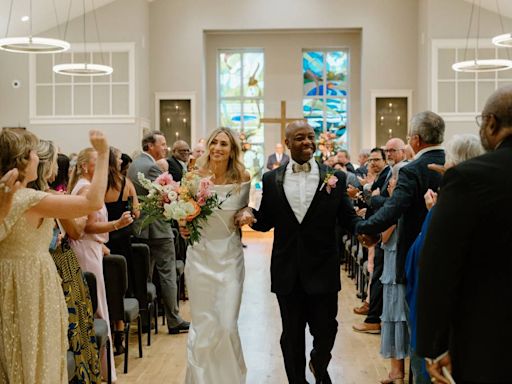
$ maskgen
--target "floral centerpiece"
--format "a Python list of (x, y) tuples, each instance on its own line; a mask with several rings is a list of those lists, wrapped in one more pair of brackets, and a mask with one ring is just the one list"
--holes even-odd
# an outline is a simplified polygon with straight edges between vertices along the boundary
[(138, 173), (138, 180), (145, 189), (149, 191), (148, 196), (140, 196), (141, 203), (140, 208), (144, 216), (141, 226), (143, 228), (156, 220), (177, 221), (180, 226), (186, 226), (190, 233), (188, 240), (189, 244), (193, 244), (200, 240), (200, 230), (203, 224), (212, 213), (214, 208), (219, 206), (217, 194), (213, 191), (213, 183), (209, 177), (202, 177), (195, 173), (191, 172), (184, 174), (181, 183), (174, 181), (171, 175), (167, 171), (153, 181), (147, 179), (142, 173)]

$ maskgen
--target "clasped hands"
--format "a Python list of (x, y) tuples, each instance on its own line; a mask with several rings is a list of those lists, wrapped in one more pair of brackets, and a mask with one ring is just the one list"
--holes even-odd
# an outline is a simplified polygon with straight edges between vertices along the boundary
[(381, 239), (381, 235), (358, 234), (357, 237), (358, 241), (365, 247), (368, 248), (376, 245)]

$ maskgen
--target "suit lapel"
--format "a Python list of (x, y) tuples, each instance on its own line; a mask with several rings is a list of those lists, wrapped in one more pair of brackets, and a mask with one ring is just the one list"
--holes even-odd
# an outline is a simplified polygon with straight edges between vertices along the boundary
[(278, 196), (284, 206), (286, 210), (294, 221), (298, 223), (298, 221), (286, 197), (284, 189), (284, 179), (287, 166), (286, 164), (281, 166), (275, 170), (276, 176), (275, 175), (276, 188)]

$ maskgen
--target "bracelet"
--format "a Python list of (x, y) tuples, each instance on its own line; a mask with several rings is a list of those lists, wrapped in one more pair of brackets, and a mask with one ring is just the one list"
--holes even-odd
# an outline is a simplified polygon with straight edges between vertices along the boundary
[(114, 220), (113, 225), (114, 228), (117, 232), (118, 229), (116, 225), (116, 223)]

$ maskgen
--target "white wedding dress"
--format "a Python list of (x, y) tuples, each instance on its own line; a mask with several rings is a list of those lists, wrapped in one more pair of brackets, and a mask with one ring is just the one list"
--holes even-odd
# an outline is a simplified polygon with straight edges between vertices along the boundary
[(186, 384), (243, 384), (246, 380), (246, 369), (237, 325), (244, 281), (244, 261), (239, 229), (234, 226), (234, 215), (240, 209), (248, 205), (250, 181), (239, 185), (231, 184), (214, 186), (221, 203), (220, 209), (216, 209), (203, 226), (200, 242), (188, 247), (185, 271), (191, 312), (191, 324), (188, 337), (188, 361), (186, 377)]

